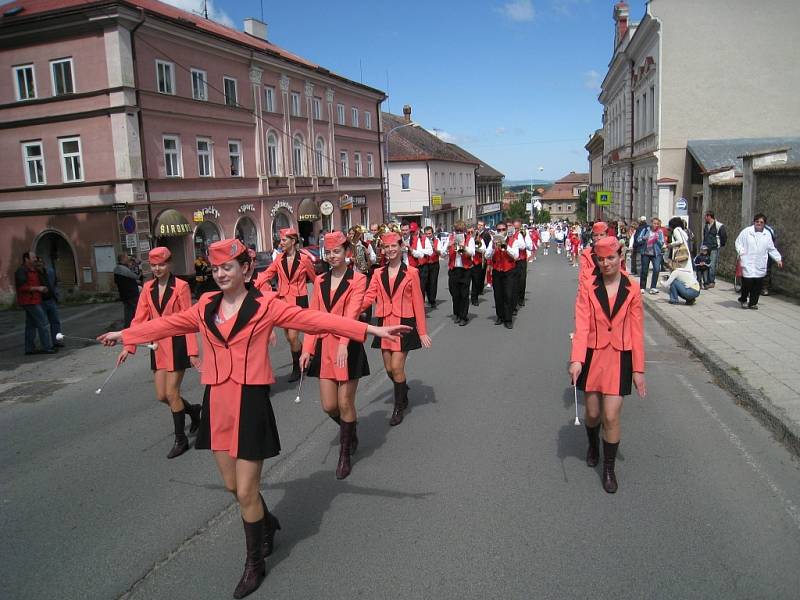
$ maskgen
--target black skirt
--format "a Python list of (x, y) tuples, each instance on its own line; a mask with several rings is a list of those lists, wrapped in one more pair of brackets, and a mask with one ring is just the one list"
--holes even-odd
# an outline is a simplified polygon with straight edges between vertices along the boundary
[[(191, 367), (190, 359), (189, 359), (186, 341), (186, 336), (172, 336), (173, 366), (173, 371), (180, 371), (185, 370)], [(150, 362), (152, 371), (157, 371), (155, 356), (155, 352), (150, 349)]]
[[(412, 327), (411, 331), (400, 338), (400, 351), (407, 352), (422, 348), (421, 340), (417, 329), (416, 320), (413, 316), (409, 318), (401, 318), (399, 323)], [(374, 337), (371, 347), (377, 349), (381, 349), (381, 338)], [(383, 326), (384, 322), (384, 317), (377, 318), (378, 326)]]
[(309, 308), (309, 300), (307, 295), (305, 296), (300, 296), (296, 297), (296, 305), (301, 307), (304, 308)]
[[(369, 366), (367, 356), (362, 343), (351, 340), (348, 345), (348, 359), (347, 364), (348, 380), (359, 379), (370, 375)], [(318, 338), (315, 348), (315, 353), (310, 362), (306, 374), (308, 377), (320, 378), (322, 347), (322, 340)]]

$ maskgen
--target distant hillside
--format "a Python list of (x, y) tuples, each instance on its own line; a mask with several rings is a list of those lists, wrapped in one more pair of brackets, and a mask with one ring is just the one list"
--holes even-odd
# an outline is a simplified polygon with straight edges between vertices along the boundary
[[(531, 183), (531, 179), (523, 180), (511, 180), (505, 179), (503, 182), (504, 187), (509, 188), (521, 187), (525, 187), (530, 188)], [(535, 183), (536, 187), (550, 187), (553, 182), (549, 180), (537, 179), (536, 178)]]

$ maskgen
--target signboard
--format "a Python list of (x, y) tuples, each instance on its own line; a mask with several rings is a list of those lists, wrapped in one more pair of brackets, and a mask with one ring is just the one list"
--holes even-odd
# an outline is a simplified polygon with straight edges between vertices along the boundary
[(676, 202), (676, 209), (680, 211), (684, 211), (688, 209), (688, 203), (686, 199), (682, 197)]
[(150, 248), (150, 242), (147, 240), (140, 240), (139, 243), (138, 248), (140, 252), (149, 252)]
[(596, 191), (596, 205), (601, 206), (610, 206), (612, 203), (612, 191), (601, 191)]
[(203, 217), (208, 216), (218, 219), (221, 213), (213, 206), (209, 206), (202, 209)]
[(96, 270), (99, 273), (112, 273), (116, 265), (115, 248), (111, 245), (100, 245), (94, 247), (94, 255)]
[(320, 205), (320, 210), (321, 214), (325, 216), (329, 216), (333, 214), (335, 208), (332, 202), (325, 200)]
[(353, 205), (353, 198), (347, 194), (343, 194), (339, 199), (339, 209), (345, 210), (352, 209)]
[(241, 214), (248, 212), (255, 212), (255, 209), (254, 204), (250, 203), (246, 203), (248, 204), (241, 204), (237, 212)]
[(499, 212), (501, 211), (501, 203), (488, 203), (490, 204), (478, 205), (478, 215), (484, 215)]
[(127, 234), (131, 234), (135, 233), (136, 229), (136, 222), (133, 216), (128, 215), (123, 218), (122, 225), (124, 230)]
[(285, 201), (279, 200), (274, 205), (270, 212), (271, 217), (274, 219), (279, 210), (284, 209), (288, 211), (292, 215), (293, 211), (292, 205)]
[(432, 195), (431, 198), (431, 205), (434, 206), (441, 206), (442, 204), (442, 196), (440, 195)]
[(198, 210), (193, 212), (193, 221), (198, 223), (204, 221), (204, 215), (202, 210)]
[(125, 239), (125, 247), (129, 249), (134, 249), (138, 247), (138, 236), (135, 234), (126, 234)]
[(367, 202), (367, 200), (366, 196), (352, 196), (351, 198), (353, 207), (357, 207), (366, 206)]

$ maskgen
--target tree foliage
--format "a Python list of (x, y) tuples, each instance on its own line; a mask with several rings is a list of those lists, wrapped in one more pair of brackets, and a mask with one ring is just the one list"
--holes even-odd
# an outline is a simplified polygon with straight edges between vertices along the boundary
[(513, 221), (518, 219), (525, 222), (528, 222), (529, 214), (526, 209), (526, 204), (523, 193), (517, 200), (510, 203), (507, 209), (503, 210), (503, 215), (504, 219)]

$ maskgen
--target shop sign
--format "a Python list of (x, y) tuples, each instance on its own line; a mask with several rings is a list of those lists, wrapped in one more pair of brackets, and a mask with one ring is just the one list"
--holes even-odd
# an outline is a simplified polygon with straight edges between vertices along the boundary
[(220, 212), (213, 206), (209, 206), (202, 209), (202, 213), (204, 217), (209, 216), (219, 220)]
[(322, 215), (327, 216), (332, 215), (334, 211), (334, 207), (333, 203), (328, 200), (324, 200), (320, 205), (320, 211)]
[(352, 196), (351, 198), (353, 207), (359, 207), (366, 206), (367, 202), (366, 196)]
[(298, 221), (309, 221), (311, 222), (320, 220), (320, 212), (317, 203), (311, 198), (304, 198), (300, 203), (298, 210), (298, 215), (297, 217)]
[(353, 205), (353, 199), (350, 195), (344, 194), (339, 199), (339, 208), (343, 210), (347, 210), (352, 209)]
[(125, 246), (129, 249), (133, 249), (137, 248), (138, 244), (138, 234), (126, 234), (125, 239)]
[(203, 212), (202, 210), (198, 210), (193, 212), (193, 221), (198, 223), (204, 221), (204, 217)]
[(151, 249), (149, 240), (141, 240), (143, 241), (139, 241), (139, 245), (138, 248), (140, 252), (147, 252)]
[(274, 205), (270, 212), (271, 217), (274, 218), (280, 209), (286, 209), (289, 213), (293, 213), (292, 205), (285, 201), (279, 200)]
[(238, 210), (238, 213), (242, 214), (248, 212), (255, 212), (255, 209), (254, 204), (250, 203), (246, 204), (241, 204)]
[(434, 206), (441, 206), (442, 204), (442, 196), (440, 195), (432, 195), (431, 198), (431, 205)]
[(486, 204), (478, 206), (478, 214), (481, 215), (489, 214), (501, 211), (501, 207), (500, 203), (489, 203), (491, 204)]

